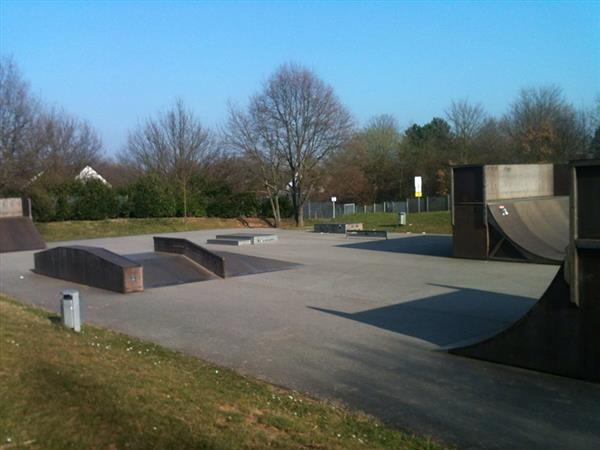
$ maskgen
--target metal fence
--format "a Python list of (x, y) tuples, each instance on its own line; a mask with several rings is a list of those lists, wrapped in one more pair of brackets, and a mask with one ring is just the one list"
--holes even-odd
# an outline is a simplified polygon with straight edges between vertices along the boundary
[[(360, 205), (353, 203), (335, 203), (335, 218), (358, 213), (397, 213), (402, 212), (411, 213), (441, 211), (448, 211), (450, 207), (450, 203), (449, 196), (441, 196), (437, 197), (431, 197), (411, 198), (401, 201), (390, 201), (386, 202)], [(304, 206), (304, 217), (311, 219), (330, 219), (334, 217), (333, 211), (334, 207), (332, 202), (314, 202), (308, 201)]]

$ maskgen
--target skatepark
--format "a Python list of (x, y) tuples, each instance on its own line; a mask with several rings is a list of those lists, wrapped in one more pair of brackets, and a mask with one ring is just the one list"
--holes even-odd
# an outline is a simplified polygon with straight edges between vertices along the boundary
[[(218, 230), (53, 243), (46, 250), (99, 248), (132, 260), (144, 269), (143, 291), (127, 295), (34, 272), (34, 250), (2, 253), (2, 291), (54, 311), (58, 308), (58, 293), (67, 286), (79, 289), (83, 298), (85, 320), (171, 347), (269, 381), (318, 396), (340, 400), (397, 426), (432, 435), (461, 448), (596, 448), (600, 445), (599, 384), (547, 373), (550, 369), (527, 370), (518, 362), (499, 364), (450, 354), (445, 350), (465, 348), (512, 329), (531, 311), (551, 283), (559, 285), (575, 263), (565, 269), (543, 260), (543, 264), (516, 263), (482, 251), (481, 260), (456, 256), (456, 236), (390, 234), (387, 240), (331, 234), (277, 230), (278, 240), (255, 245), (206, 244), (217, 235), (247, 233), (242, 229), (225, 232)], [(147, 274), (164, 272), (164, 267), (190, 266), (184, 259), (156, 245), (157, 239), (205, 248), (213, 255), (257, 267), (252, 261), (268, 261), (270, 270), (238, 271), (229, 277), (207, 276), (202, 280), (180, 276), (160, 285), (151, 275), (146, 285)], [(548, 308), (553, 311), (578, 307), (597, 312), (597, 297), (587, 284), (577, 294), (559, 286), (568, 305)], [(580, 258), (586, 263), (579, 270), (589, 270), (595, 248), (583, 227)], [(534, 247), (519, 245), (517, 234), (504, 236), (513, 248), (502, 253), (522, 260)], [(565, 212), (559, 200), (548, 207), (535, 205), (536, 214), (522, 212), (508, 229), (555, 208)], [(565, 329), (582, 330), (578, 338), (591, 338), (577, 316), (565, 322)], [(515, 202), (497, 198), (485, 206), (489, 210), (499, 200), (511, 216)], [(517, 346), (536, 342), (534, 337), (522, 335), (516, 341)], [(488, 223), (502, 230), (502, 211)], [(593, 362), (598, 350), (593, 348), (583, 358)], [(491, 231), (486, 226), (486, 242), (490, 242)], [(514, 343), (501, 344), (502, 353)], [(557, 239), (571, 239), (559, 232)], [(474, 212), (482, 205), (472, 205)]]

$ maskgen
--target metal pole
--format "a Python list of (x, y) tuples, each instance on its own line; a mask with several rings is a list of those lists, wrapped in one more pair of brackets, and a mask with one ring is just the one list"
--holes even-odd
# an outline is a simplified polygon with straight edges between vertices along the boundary
[(421, 200), (420, 202), (421, 198), (419, 197), (417, 197), (417, 201), (418, 211), (419, 214), (421, 212), (421, 208), (420, 206)]
[(333, 219), (337, 218), (336, 217), (335, 202), (332, 202), (333, 212)]
[(429, 210), (429, 199), (428, 201), (429, 197), (427, 195), (426, 197), (426, 212), (430, 211)]

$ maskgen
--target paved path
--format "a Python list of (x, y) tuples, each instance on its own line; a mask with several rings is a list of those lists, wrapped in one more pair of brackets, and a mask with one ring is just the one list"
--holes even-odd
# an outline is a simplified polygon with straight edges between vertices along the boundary
[[(193, 354), (271, 382), (322, 397), (337, 399), (380, 417), (389, 423), (440, 438), (463, 448), (600, 449), (600, 385), (449, 355), (438, 349), (464, 339), (491, 334), (518, 319), (542, 293), (558, 268), (552, 266), (450, 259), (451, 238), (447, 236), (395, 237), (387, 241), (279, 230), (279, 242), (225, 250), (300, 263), (300, 267), (291, 270), (152, 289), (138, 294), (122, 295), (83, 286), (79, 286), (87, 307), (87, 320)], [(58, 310), (58, 291), (73, 284), (32, 274), (32, 251), (0, 255), (1, 290), (53, 310)], [(123, 254), (151, 251), (151, 235), (86, 241), (85, 245), (98, 245)], [(207, 231), (176, 234), (202, 245), (218, 231)], [(221, 251), (225, 247), (207, 246)]]

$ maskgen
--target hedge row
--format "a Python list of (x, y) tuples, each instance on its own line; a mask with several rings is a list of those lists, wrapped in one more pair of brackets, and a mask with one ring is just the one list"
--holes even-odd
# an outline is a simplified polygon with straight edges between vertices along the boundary
[[(75, 220), (97, 220), (120, 217), (151, 218), (183, 216), (184, 211), (181, 190), (153, 175), (147, 175), (124, 189), (114, 189), (97, 180), (91, 180), (84, 182), (78, 181), (45, 186), (38, 184), (31, 186), (25, 194), (31, 198), (34, 219), (41, 222)], [(205, 216), (229, 218), (243, 216), (272, 216), (269, 201), (259, 198), (254, 192), (234, 193), (227, 185), (213, 186), (206, 186), (199, 180), (193, 180), (188, 188), (187, 201), (187, 216)], [(286, 215), (291, 215), (289, 201), (282, 199), (283, 211)]]

